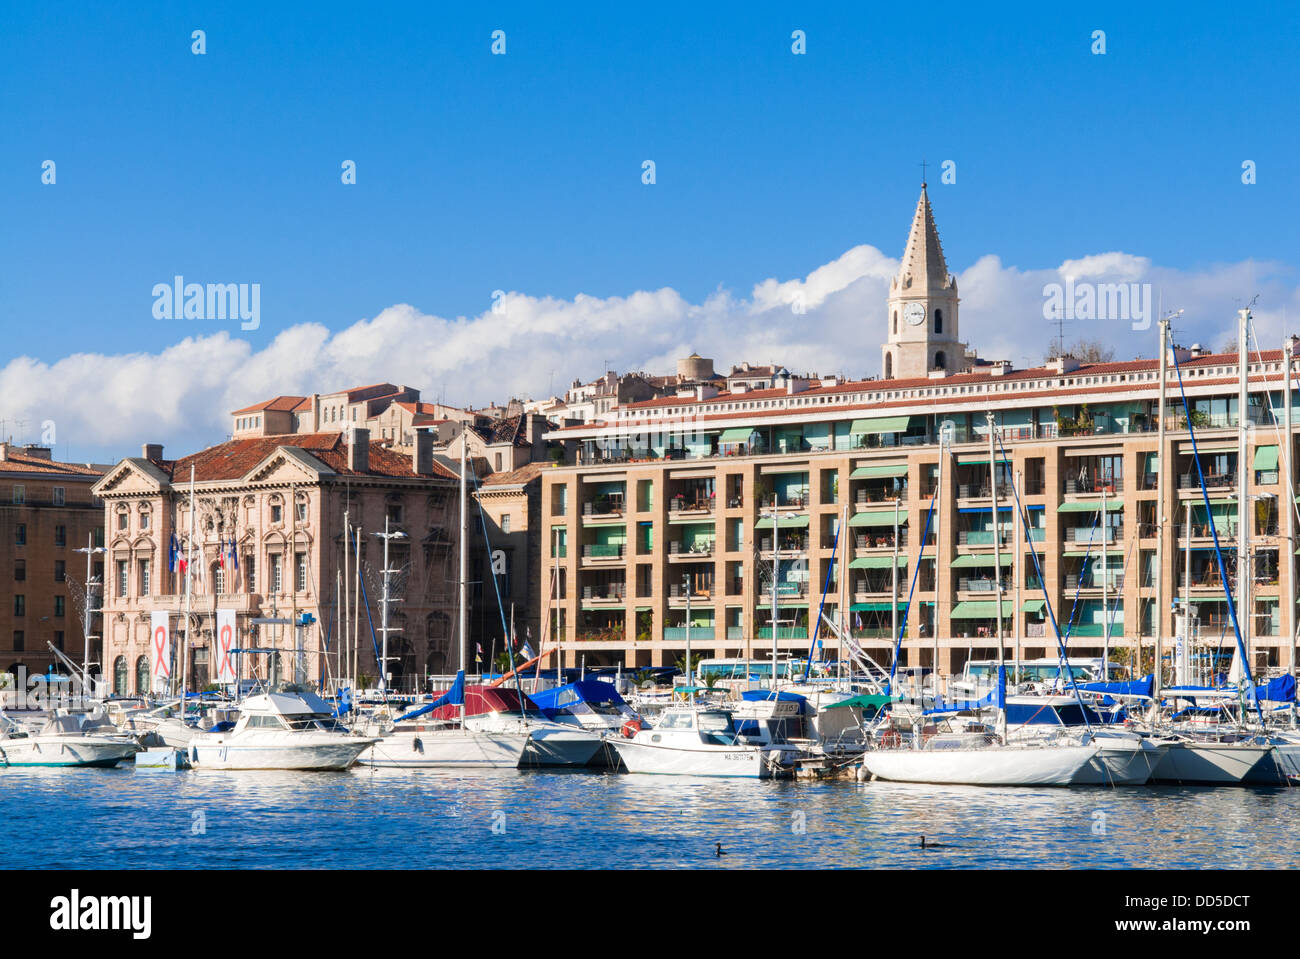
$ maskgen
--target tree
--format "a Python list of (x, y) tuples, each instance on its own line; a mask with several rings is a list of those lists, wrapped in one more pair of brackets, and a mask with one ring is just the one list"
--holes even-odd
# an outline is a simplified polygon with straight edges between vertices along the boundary
[[(1100, 339), (1080, 338), (1064, 349), (1064, 354), (1084, 363), (1104, 363), (1113, 361), (1115, 354), (1113, 348)], [(1050, 356), (1045, 360), (1051, 360)]]

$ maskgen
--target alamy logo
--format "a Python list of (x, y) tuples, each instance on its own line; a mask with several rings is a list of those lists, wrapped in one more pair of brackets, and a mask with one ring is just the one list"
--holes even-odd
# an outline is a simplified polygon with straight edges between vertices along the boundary
[(154, 298), (153, 314), (156, 319), (205, 319), (212, 320), (241, 319), (241, 330), (257, 330), (260, 326), (260, 283), (220, 284), (185, 283), (183, 276), (177, 275), (171, 284), (161, 283), (154, 285), (151, 294)]
[(70, 896), (58, 896), (51, 900), (50, 928), (57, 931), (116, 931), (129, 930), (136, 940), (147, 939), (151, 936), (151, 896), (81, 896), (78, 889), (72, 889)]
[(1139, 331), (1150, 329), (1151, 323), (1152, 292), (1150, 284), (1076, 282), (1073, 276), (1067, 276), (1064, 285), (1054, 282), (1043, 287), (1043, 318), (1049, 320), (1115, 320), (1130, 321), (1132, 330)]

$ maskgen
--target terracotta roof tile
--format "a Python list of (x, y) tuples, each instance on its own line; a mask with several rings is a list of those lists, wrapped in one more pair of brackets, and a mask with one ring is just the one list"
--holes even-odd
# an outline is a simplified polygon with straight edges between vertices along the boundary
[(234, 411), (230, 415), (236, 415), (264, 411), (294, 411), (307, 397), (282, 395), (258, 404)]
[[(347, 441), (341, 432), (309, 434), (292, 434), (232, 440), (173, 461), (155, 461), (155, 465), (167, 472), (175, 482), (188, 482), (190, 466), (194, 464), (196, 481), (220, 481), (240, 478), (279, 447), (294, 447), (302, 450), (319, 460), (336, 473), (347, 475), (359, 475), (347, 467)], [(413, 477), (411, 456), (395, 452), (380, 442), (370, 441), (369, 468), (364, 475)], [(441, 478), (454, 479), (455, 475), (435, 461), (434, 475)]]

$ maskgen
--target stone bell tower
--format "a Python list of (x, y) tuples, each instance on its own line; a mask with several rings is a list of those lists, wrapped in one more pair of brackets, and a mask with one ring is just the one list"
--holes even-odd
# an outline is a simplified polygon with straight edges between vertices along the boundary
[(948, 272), (927, 192), (927, 185), (923, 183), (898, 275), (891, 281), (887, 315), (888, 331), (887, 341), (882, 347), (882, 375), (886, 378), (907, 378), (924, 377), (934, 370), (961, 372), (965, 367), (966, 346), (959, 339), (959, 302), (956, 279)]

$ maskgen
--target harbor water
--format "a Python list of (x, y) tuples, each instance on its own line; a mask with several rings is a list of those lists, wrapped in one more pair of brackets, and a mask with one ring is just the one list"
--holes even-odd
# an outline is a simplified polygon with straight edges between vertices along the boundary
[[(1300, 816), (1300, 789), (1192, 788), (1188, 787), (995, 789), (829, 781), (751, 781), (590, 773), (375, 771), (358, 769), (340, 773), (246, 772), (114, 769), (0, 768), (0, 818), (7, 826), (0, 863), (3, 868), (598, 868), (663, 867), (796, 868), (1230, 868), (1291, 867), (1300, 855), (1300, 835), (1278, 826)], [(943, 848), (921, 850), (920, 835)]]

